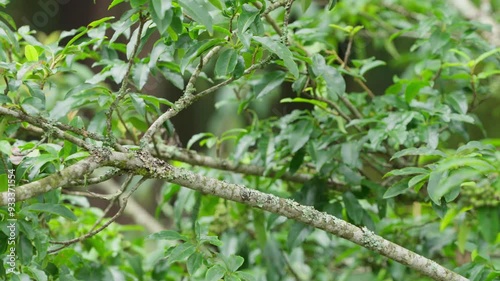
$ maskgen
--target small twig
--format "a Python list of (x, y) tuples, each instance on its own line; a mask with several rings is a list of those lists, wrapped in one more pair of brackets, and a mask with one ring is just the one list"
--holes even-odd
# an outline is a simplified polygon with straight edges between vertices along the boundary
[(266, 10), (261, 14), (264, 16), (268, 14), (278, 8), (281, 7), (285, 6), (288, 2), (290, 0), (279, 0), (281, 1), (277, 1), (267, 6)]
[(128, 77), (130, 74), (134, 61), (135, 57), (137, 54), (140, 45), (143, 28), (146, 21), (142, 13), (140, 15), (139, 24), (136, 41), (130, 58), (128, 62), (126, 71), (120, 88), (117, 94), (116, 98), (111, 105), (106, 113), (107, 119), (106, 121), (107, 125), (107, 135), (111, 143), (114, 143), (113, 139), (112, 128), (112, 119), (113, 111), (117, 108), (119, 103), (126, 95), (128, 93), (127, 89), (128, 83)]
[(283, 31), (281, 35), (281, 40), (284, 45), (288, 45), (288, 27), (291, 10), (292, 5), (294, 1), (295, 0), (290, 0), (286, 1), (284, 18), (283, 23)]
[(4, 75), (3, 77), (5, 84), (4, 94), (7, 95), (9, 91), (9, 89), (8, 80), (6, 76)]
[(349, 36), (349, 38), (347, 48), (345, 54), (344, 59), (341, 65), (341, 68), (345, 68), (347, 65), (351, 52), (353, 40), (353, 36)]
[(358, 110), (345, 96), (341, 95), (339, 95), (340, 100), (344, 103), (351, 113), (353, 113), (358, 119), (362, 119), (364, 118), (363, 116)]
[(0, 107), (0, 115), (8, 115), (21, 120), (25, 121), (31, 124), (42, 128), (47, 132), (49, 131), (56, 136), (60, 138), (65, 139), (89, 151), (94, 147), (92, 146), (81, 139), (70, 134), (58, 128), (49, 122), (44, 120), (40, 117), (35, 118), (23, 112), (17, 110), (9, 109), (4, 107)]
[[(267, 22), (269, 23), (279, 36), (283, 36), (283, 33), (281, 29), (274, 19), (267, 13), (268, 14), (263, 14), (264, 17)], [(256, 1), (252, 3), (252, 4), (259, 9), (262, 9), (262, 5), (260, 2)]]
[[(195, 91), (194, 85), (188, 83), (188, 85), (192, 85), (188, 88), (187, 86), (184, 95), (180, 99), (176, 101), (172, 107), (155, 120), (151, 126), (148, 129), (141, 139), (140, 142), (141, 147), (146, 147), (151, 140), (153, 135), (164, 122), (175, 116), (180, 112), (192, 104), (199, 99), (213, 92), (237, 79), (234, 76), (201, 92), (195, 95), (191, 94)], [(268, 63), (272, 59), (269, 57), (259, 62), (261, 63), (254, 64), (244, 71), (243, 75), (246, 75)], [(222, 47), (218, 46), (210, 50), (216, 52)], [(207, 60), (211, 57), (210, 52), (203, 58)]]
[[(120, 216), (121, 216), (124, 211), (127, 204), (128, 199), (132, 194), (147, 178), (141, 178), (138, 182), (126, 195), (119, 199), (120, 208), (116, 214), (107, 221), (100, 227), (96, 229), (94, 229), (102, 220), (103, 217), (94, 224), (91, 231), (79, 237), (65, 241), (50, 241), (51, 244), (55, 244), (64, 245), (60, 247), (47, 252), (49, 253), (54, 253), (59, 251), (75, 243), (80, 242), (97, 234), (106, 228)], [(128, 177), (132, 179), (132, 176)], [(112, 205), (110, 204), (108, 208)], [(129, 181), (126, 182), (129, 183)]]
[[(353, 77), (354, 81), (364, 89), (367, 93), (370, 98), (375, 98), (375, 95), (371, 89), (360, 79), (356, 77)], [(338, 56), (337, 52), (333, 51), (326, 51), (327, 54), (331, 54), (335, 56), (335, 58), (340, 65), (344, 65), (344, 68), (348, 71), (350, 71), (351, 70), (349, 66), (346, 65), (342, 59)]]
[(124, 127), (126, 132), (133, 140), (134, 144), (138, 145), (138, 140), (136, 135), (131, 132), (128, 127), (126, 122), (123, 119), (119, 109), (116, 110), (117, 114), (117, 115), (120, 121)]

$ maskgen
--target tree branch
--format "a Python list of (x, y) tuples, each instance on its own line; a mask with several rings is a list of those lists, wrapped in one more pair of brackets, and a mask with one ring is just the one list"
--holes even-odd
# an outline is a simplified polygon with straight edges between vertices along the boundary
[[(447, 269), (435, 262), (387, 240), (375, 234), (365, 227), (361, 228), (326, 213), (318, 211), (311, 206), (302, 205), (292, 200), (282, 198), (256, 190), (250, 189), (241, 185), (233, 184), (196, 174), (184, 169), (176, 168), (161, 160), (152, 156), (146, 151), (139, 151), (132, 153), (124, 153), (107, 151), (107, 154), (101, 151), (95, 153), (95, 155), (84, 160), (44, 179), (16, 188), (16, 195), (18, 200), (28, 199), (44, 191), (48, 191), (63, 185), (76, 175), (70, 172), (78, 172), (81, 177), (84, 171), (90, 171), (94, 168), (106, 165), (114, 166), (142, 176), (162, 179), (203, 193), (212, 195), (280, 215), (306, 224), (343, 238), (382, 255), (408, 266), (424, 275), (439, 281), (468, 281), (465, 277)], [(2, 192), (0, 205), (5, 205), (7, 201), (7, 192)]]

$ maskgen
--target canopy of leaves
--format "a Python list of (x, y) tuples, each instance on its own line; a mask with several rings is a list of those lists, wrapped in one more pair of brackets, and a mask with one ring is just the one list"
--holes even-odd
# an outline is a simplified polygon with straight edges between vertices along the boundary
[[(28, 200), (2, 200), (0, 228), (0, 279), (19, 280), (431, 280), (419, 272), (355, 244), (299, 222), (167, 182), (142, 179), (145, 173), (108, 165), (74, 178), (64, 172), (67, 167), (88, 167), (91, 160), (112, 150), (125, 152), (147, 150), (176, 167), (188, 169), (202, 175), (290, 199), (373, 232), (474, 281), (500, 280), (500, 136), (498, 132), (500, 50), (496, 31), (500, 28), (491, 12), (494, 26), (471, 20), (449, 1), (323, 1), (163, 0), (113, 0), (109, 8), (126, 7), (120, 18), (106, 17), (79, 28), (44, 35), (26, 26), (18, 26), (9, 14), (0, 10), (0, 187), (4, 199), (17, 187), (43, 182), (33, 194), (16, 194)], [(176, 133), (171, 119), (197, 101), (214, 113), (198, 118), (217, 124), (192, 136), (185, 149), (170, 144)], [(181, 98), (154, 94), (152, 83), (167, 82), (169, 89), (182, 90)], [(135, 220), (134, 225), (110, 224), (123, 211)], [(483, 106), (495, 112), (497, 120), (483, 120), (478, 112)], [(8, 263), (13, 244), (18, 258), (11, 269)], [(130, 196), (134, 193), (148, 202), (141, 206)], [(498, 11), (500, 3), (491, 1), (491, 11)], [(496, 124), (496, 133), (486, 130), (489, 123)], [(17, 226), (13, 233), (8, 227), (15, 217)], [(0, 7), (8, 7), (8, 0), (0, 0)], [(114, 177), (117, 183), (99, 184)], [(103, 210), (101, 200), (110, 204)], [(214, 94), (216, 102), (205, 98)]]

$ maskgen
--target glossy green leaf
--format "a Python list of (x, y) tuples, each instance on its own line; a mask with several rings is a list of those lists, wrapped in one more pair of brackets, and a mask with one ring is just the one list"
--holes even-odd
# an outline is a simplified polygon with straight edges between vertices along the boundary
[(328, 10), (332, 10), (336, 5), (338, 0), (329, 0), (328, 6)]
[(200, 41), (202, 42), (198, 42), (192, 46), (191, 46), (182, 59), (180, 66), (180, 72), (183, 73), (188, 65), (196, 58), (203, 54), (206, 51), (217, 45), (219, 45), (223, 44), (227, 42), (225, 39), (221, 38), (215, 38), (215, 39)]
[(448, 190), (443, 190), (441, 187), (441, 182), (447, 175), (448, 174), (442, 171), (432, 171), (429, 176), (428, 184), (427, 186), (427, 190), (429, 197), (433, 202), (435, 204), (439, 206), (441, 205), (441, 199), (447, 191)]
[(290, 162), (289, 168), (289, 172), (293, 174), (298, 170), (304, 161), (304, 156), (305, 158), (306, 153), (305, 149), (300, 149), (294, 154)]
[(331, 66), (327, 65), (324, 58), (320, 55), (314, 55), (312, 59), (312, 66), (311, 68), (314, 75), (319, 77), (323, 77), (327, 88), (328, 98), (334, 101), (338, 100), (338, 97), (344, 95), (346, 88), (345, 80), (337, 69)]
[(257, 99), (262, 98), (278, 87), (282, 84), (284, 80), (286, 75), (284, 72), (280, 71), (273, 71), (275, 72), (270, 72), (260, 80), (258, 84), (254, 86), (254, 91)]
[(393, 185), (384, 193), (383, 198), (386, 199), (394, 197), (404, 193), (409, 189), (408, 182), (407, 180), (402, 180)]
[(226, 271), (222, 266), (218, 265), (215, 265), (208, 269), (204, 280), (207, 281), (217, 281), (221, 280), (224, 275), (225, 275)]
[(443, 151), (432, 149), (427, 147), (415, 148), (410, 148), (406, 149), (396, 152), (391, 158), (391, 160), (405, 156), (414, 155), (432, 155), (444, 157), (447, 155), (442, 152)]
[(60, 216), (69, 219), (73, 221), (76, 221), (77, 219), (76, 215), (69, 209), (63, 205), (62, 204), (40, 203), (35, 203), (27, 206), (23, 208), (23, 211), (37, 212), (44, 213), (48, 213)]
[(171, 9), (171, 0), (150, 0), (149, 8), (152, 20), (156, 24), (158, 31), (160, 35), (164, 35), (167, 33), (167, 29), (172, 21), (174, 13)]
[(140, 91), (143, 87), (144, 87), (148, 80), (150, 71), (149, 67), (147, 64), (139, 63), (134, 66), (132, 76), (134, 83)]
[(289, 49), (281, 43), (274, 40), (268, 37), (263, 37), (255, 36), (251, 38), (258, 42), (263, 46), (270, 52), (277, 55), (281, 59), (283, 60), (285, 65), (287, 68), (296, 79), (299, 75), (299, 70), (296, 63), (293, 59), (293, 55)]
[(356, 167), (359, 165), (360, 153), (360, 149), (359, 145), (355, 142), (349, 142), (341, 145), (341, 155), (343, 163), (349, 166)]
[(292, 222), (292, 225), (288, 233), (287, 241), (287, 245), (288, 249), (294, 249), (300, 246), (303, 242), (309, 235), (311, 233), (311, 229), (306, 225), (302, 223), (296, 222)]
[(26, 45), (25, 48), (25, 55), (28, 61), (38, 61), (39, 57), (38, 58), (38, 53), (35, 47), (31, 45)]
[(115, 6), (125, 1), (126, 0), (113, 0), (108, 7), (108, 11), (109, 10)]
[(210, 15), (208, 6), (205, 1), (193, 0), (183, 0), (179, 2), (185, 13), (197, 22), (203, 25), (207, 30), (211, 34), (213, 34), (213, 21), (211, 15)]
[(146, 238), (148, 239), (161, 240), (181, 240), (186, 241), (187, 239), (188, 238), (175, 231), (171, 230), (164, 230), (150, 235)]
[(492, 208), (484, 207), (478, 209), (477, 212), (478, 218), (478, 222), (480, 226), (479, 231), (487, 242), (494, 243), (497, 239), (500, 232), (500, 210), (497, 208)]
[(238, 18), (237, 24), (238, 32), (241, 33), (245, 32), (250, 26), (254, 21), (256, 17), (259, 13), (260, 11), (255, 6), (248, 4), (243, 4), (242, 7), (242, 11), (239, 17)]
[(342, 196), (343, 200), (348, 216), (352, 219), (353, 223), (357, 225), (361, 224), (364, 214), (364, 210), (358, 200), (354, 195), (353, 193), (349, 192), (344, 192)]
[(98, 20), (96, 20), (88, 24), (88, 27), (91, 28), (95, 28), (106, 22), (115, 18), (116, 17), (111, 16), (110, 17), (106, 17)]
[(405, 92), (405, 98), (406, 102), (410, 103), (418, 94), (420, 90), (424, 87), (428, 85), (428, 83), (427, 82), (419, 81), (415, 81), (417, 82), (413, 82), (407, 85)]
[(384, 177), (395, 176), (411, 175), (416, 174), (425, 174), (429, 172), (427, 169), (416, 167), (407, 167), (401, 169), (393, 170), (385, 174)]
[(204, 258), (202, 254), (198, 252), (196, 252), (189, 256), (189, 257), (186, 264), (187, 266), (188, 272), (192, 277), (202, 265)]
[(167, 264), (172, 264), (176, 262), (183, 261), (196, 252), (196, 248), (194, 244), (187, 242), (186, 242), (174, 247), (174, 248), (167, 257)]
[(240, 256), (232, 255), (228, 257), (227, 256), (226, 263), (228, 271), (235, 272), (241, 267), (244, 261), (244, 258)]
[(225, 49), (220, 55), (217, 60), (215, 67), (215, 72), (216, 76), (221, 77), (231, 76), (235, 68), (238, 61), (238, 53), (233, 49)]
[(313, 129), (310, 122), (306, 120), (300, 120), (300, 121), (293, 125), (292, 124), (292, 129), (290, 133), (287, 135), (288, 142), (292, 153), (295, 153), (305, 145), (309, 140), (311, 136)]

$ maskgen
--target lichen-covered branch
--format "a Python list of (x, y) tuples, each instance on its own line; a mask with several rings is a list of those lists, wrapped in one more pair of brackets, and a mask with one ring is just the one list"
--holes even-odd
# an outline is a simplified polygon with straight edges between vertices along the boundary
[[(54, 189), (67, 183), (76, 177), (81, 176), (100, 166), (112, 166), (128, 171), (132, 174), (137, 174), (147, 177), (162, 179), (203, 193), (212, 195), (277, 214), (314, 227), (348, 240), (403, 264), (435, 280), (444, 281), (466, 281), (467, 279), (435, 262), (387, 240), (375, 234), (370, 230), (353, 225), (343, 220), (326, 213), (318, 211), (311, 206), (302, 205), (292, 200), (282, 198), (236, 184), (229, 183), (200, 175), (187, 170), (174, 167), (164, 161), (154, 157), (145, 150), (127, 153), (100, 150), (93, 152), (93, 156), (61, 171), (36, 182), (24, 185), (16, 188), (16, 195), (18, 200), (24, 200), (35, 196), (40, 193)], [(5, 205), (7, 201), (7, 195), (4, 191), (1, 195), (1, 205)]]

